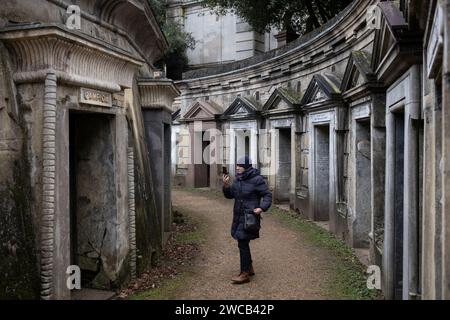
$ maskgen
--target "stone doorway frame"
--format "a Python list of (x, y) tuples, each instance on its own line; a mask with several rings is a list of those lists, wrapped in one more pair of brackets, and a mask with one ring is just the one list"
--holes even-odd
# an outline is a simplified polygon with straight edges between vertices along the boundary
[(419, 170), (420, 162), (419, 137), (420, 131), (414, 126), (413, 121), (421, 121), (421, 77), (422, 71), (420, 65), (414, 65), (398, 80), (387, 90), (386, 99), (386, 166), (385, 211), (385, 225), (383, 263), (384, 291), (387, 299), (393, 299), (395, 294), (394, 289), (394, 275), (395, 271), (394, 244), (395, 237), (394, 228), (395, 199), (394, 195), (395, 159), (395, 112), (404, 111), (404, 162), (403, 166), (404, 174), (403, 188), (404, 192), (403, 217), (403, 278), (402, 299), (413, 299), (419, 294), (420, 286), (420, 257), (418, 253), (420, 234), (418, 227), (420, 216), (420, 201)]
[(335, 196), (335, 173), (336, 169), (335, 166), (336, 162), (335, 149), (335, 134), (334, 111), (329, 110), (329, 111), (314, 113), (309, 114), (309, 123), (310, 147), (309, 168), (308, 173), (309, 177), (310, 195), (309, 199), (310, 201), (310, 217), (312, 220), (316, 220), (315, 213), (316, 204), (315, 206), (316, 194), (316, 181), (315, 177), (316, 173), (315, 158), (316, 151), (315, 146), (315, 134), (316, 126), (329, 126), (329, 185), (329, 216), (330, 230), (332, 230), (333, 214), (335, 214), (336, 201)]
[[(352, 159), (354, 162), (354, 192), (355, 190), (354, 199), (354, 212), (351, 213), (353, 217), (350, 230), (351, 234), (352, 243), (355, 248), (369, 248), (370, 244), (370, 238), (372, 214), (372, 191), (371, 172), (372, 168), (371, 145), (372, 141), (371, 134), (371, 124), (370, 117), (353, 117), (352, 121), (353, 131), (354, 132), (352, 144), (354, 151), (354, 158)], [(369, 148), (364, 150), (364, 145), (359, 144), (365, 134), (367, 139), (365, 140), (369, 142)], [(370, 189), (368, 190), (360, 187), (361, 183)], [(361, 177), (358, 173), (362, 169), (364, 170)], [(359, 231), (355, 229), (363, 229), (363, 231)], [(360, 167), (363, 162), (364, 168)], [(365, 210), (364, 212), (360, 212), (360, 210)], [(362, 208), (361, 209), (361, 205), (366, 207)], [(364, 201), (360, 202), (362, 198)]]
[(270, 169), (269, 182), (273, 189), (273, 193), (275, 194), (274, 200), (276, 198), (277, 190), (276, 186), (277, 184), (277, 176), (279, 154), (279, 129), (289, 129), (291, 134), (290, 139), (291, 147), (290, 145), (291, 157), (291, 179), (289, 189), (289, 205), (293, 204), (293, 199), (295, 191), (295, 172), (295, 162), (296, 164), (295, 145), (296, 138), (295, 129), (295, 119), (293, 115), (288, 117), (280, 118), (272, 118), (268, 119), (269, 124), (269, 128), (271, 131), (270, 137), (271, 139), (270, 143), (271, 149)]
[(246, 131), (250, 131), (250, 149), (249, 156), (252, 161), (253, 168), (259, 168), (258, 147), (258, 135), (259, 133), (257, 120), (249, 120), (247, 121), (231, 121), (229, 130), (229, 140), (230, 144), (229, 149), (229, 173), (232, 178), (235, 174), (235, 165), (237, 160), (236, 153), (236, 131), (239, 130)]

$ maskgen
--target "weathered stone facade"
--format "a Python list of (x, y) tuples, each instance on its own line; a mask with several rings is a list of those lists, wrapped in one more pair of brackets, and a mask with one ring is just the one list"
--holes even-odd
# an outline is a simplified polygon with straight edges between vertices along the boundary
[[(0, 60), (1, 64), (0, 91), (0, 197), (0, 270), (3, 276), (0, 282), (0, 298), (70, 299), (71, 293), (66, 284), (68, 266), (77, 265), (81, 268), (82, 286), (103, 289), (116, 289), (150, 266), (163, 244), (163, 234), (170, 231), (170, 181), (160, 179), (159, 172), (170, 172), (170, 118), (173, 99), (178, 93), (171, 81), (154, 77), (153, 62), (166, 51), (167, 43), (157, 24), (147, 1), (97, 1), (32, 0), (26, 1), (3, 1), (0, 10)], [(66, 27), (66, 20), (78, 10), (68, 7), (74, 3), (80, 7), (80, 30)], [(160, 134), (152, 135), (156, 125), (162, 128)]]
[[(205, 151), (207, 146), (219, 146), (214, 154), (222, 154), (225, 165), (232, 174), (237, 152), (250, 155), (266, 177), (277, 201), (289, 203), (291, 208), (310, 219), (327, 222), (329, 230), (352, 246), (370, 252), (370, 264), (381, 266), (383, 291), (387, 299), (450, 299), (450, 276), (448, 186), (448, 117), (446, 109), (450, 92), (448, 75), (449, 61), (449, 27), (450, 1), (393, 1), (355, 0), (349, 7), (321, 28), (285, 46), (240, 62), (187, 72), (177, 85), (182, 93), (177, 103), (180, 107), (173, 123), (178, 134), (173, 172), (176, 183), (199, 187), (207, 185), (220, 187), (222, 162), (192, 164), (191, 149)], [(214, 140), (210, 138), (210, 127), (221, 130)], [(209, 182), (199, 181), (208, 172)], [(243, 131), (241, 139), (237, 139), (237, 130)]]
[(278, 46), (275, 36), (276, 30), (262, 34), (253, 30), (249, 24), (234, 14), (230, 12), (225, 15), (217, 15), (210, 9), (204, 6), (200, 0), (168, 0), (168, 17), (181, 25), (184, 31), (190, 33), (196, 42), (195, 48), (188, 50), (187, 54), (189, 67), (196, 68), (217, 65), (241, 60), (275, 48)]

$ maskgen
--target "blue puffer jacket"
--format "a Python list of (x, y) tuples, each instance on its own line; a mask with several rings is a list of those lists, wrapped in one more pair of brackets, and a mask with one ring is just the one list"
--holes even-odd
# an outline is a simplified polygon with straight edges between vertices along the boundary
[(231, 228), (231, 234), (234, 239), (239, 240), (250, 240), (259, 238), (259, 232), (255, 233), (249, 233), (244, 230), (244, 217), (240, 211), (240, 200), (243, 200), (243, 204), (244, 208), (249, 209), (261, 208), (264, 212), (268, 210), (272, 202), (272, 195), (264, 179), (260, 174), (259, 170), (251, 167), (245, 171), (241, 178), (241, 179), (236, 178), (230, 187), (223, 187), (224, 196), (229, 199), (235, 199), (233, 214), (233, 220)]

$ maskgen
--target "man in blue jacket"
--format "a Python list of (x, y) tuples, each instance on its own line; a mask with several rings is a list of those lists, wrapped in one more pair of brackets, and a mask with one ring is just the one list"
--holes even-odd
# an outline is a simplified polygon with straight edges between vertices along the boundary
[(229, 199), (235, 199), (231, 232), (232, 237), (237, 240), (240, 253), (240, 264), (241, 270), (240, 274), (232, 278), (233, 284), (240, 284), (249, 282), (251, 277), (255, 274), (253, 266), (249, 244), (250, 240), (259, 238), (259, 229), (251, 231), (245, 229), (245, 223), (244, 212), (253, 212), (259, 221), (261, 217), (261, 213), (267, 211), (271, 205), (272, 201), (272, 195), (264, 179), (260, 174), (260, 170), (253, 168), (249, 158), (246, 156), (238, 160), (236, 167), (236, 178), (232, 184), (228, 175), (224, 174), (223, 179), (223, 192), (225, 197)]

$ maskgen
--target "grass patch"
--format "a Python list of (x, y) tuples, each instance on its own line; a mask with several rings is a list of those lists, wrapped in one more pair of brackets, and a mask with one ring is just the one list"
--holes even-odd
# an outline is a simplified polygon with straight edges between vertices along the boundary
[(327, 283), (328, 295), (334, 299), (364, 300), (381, 299), (380, 293), (375, 290), (369, 290), (366, 285), (365, 267), (359, 261), (350, 247), (343, 242), (339, 240), (331, 233), (323, 229), (312, 222), (300, 216), (299, 214), (292, 211), (286, 211), (273, 206), (268, 212), (284, 224), (294, 229), (299, 232), (310, 242), (331, 252), (336, 259), (336, 262), (333, 267), (333, 278)]
[(176, 235), (175, 237), (175, 241), (176, 243), (185, 244), (201, 244), (204, 240), (204, 235), (198, 230), (194, 231), (193, 231)]
[(186, 271), (180, 274), (179, 274), (174, 278), (165, 280), (162, 286), (151, 290), (135, 294), (129, 297), (129, 300), (171, 300), (175, 299), (178, 289), (182, 287), (192, 273), (190, 271)]
[(128, 300), (171, 300), (176, 299), (177, 294), (195, 273), (192, 263), (195, 256), (190, 253), (186, 254), (185, 248), (181, 251), (176, 250), (180, 248), (198, 247), (205, 239), (205, 235), (204, 230), (201, 226), (200, 221), (189, 216), (184, 211), (179, 208), (173, 208), (182, 213), (181, 214), (184, 222), (178, 225), (178, 231), (173, 234), (169, 244), (170, 248), (165, 248), (166, 252), (172, 253), (177, 252), (177, 261), (174, 261), (173, 256), (169, 255), (161, 260), (162, 267), (167, 266), (176, 267), (177, 273), (169, 277), (165, 275), (156, 287), (149, 290), (134, 293), (128, 296)]

